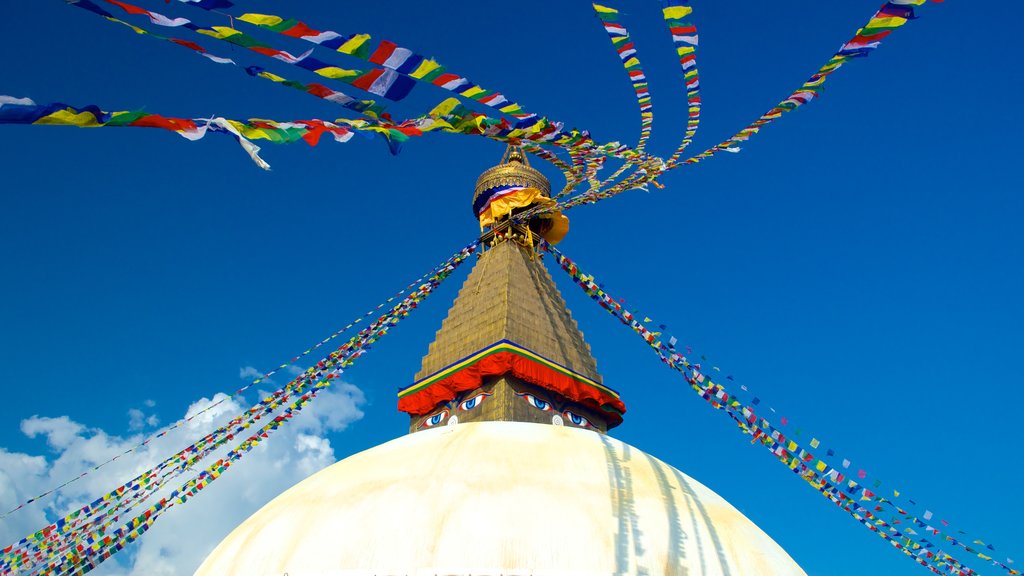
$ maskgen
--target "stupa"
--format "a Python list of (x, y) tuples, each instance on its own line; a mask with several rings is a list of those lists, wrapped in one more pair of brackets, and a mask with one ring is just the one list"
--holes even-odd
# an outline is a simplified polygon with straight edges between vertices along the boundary
[(569, 222), (555, 210), (531, 217), (537, 206), (551, 207), (550, 184), (517, 147), (510, 146), (500, 164), (479, 176), (472, 209), (481, 222), (483, 250), (424, 358), (414, 383), (399, 392), (399, 409), (410, 415), (409, 434), (337, 462), (287, 490), (241, 524), (220, 543), (196, 572), (201, 576), (246, 575), (447, 575), (564, 575), (793, 576), (805, 573), (772, 539), (721, 497), (680, 471), (606, 433), (621, 422), (626, 408), (616, 391), (603, 383), (593, 356), (535, 248), (539, 236), (553, 243), (565, 235)]

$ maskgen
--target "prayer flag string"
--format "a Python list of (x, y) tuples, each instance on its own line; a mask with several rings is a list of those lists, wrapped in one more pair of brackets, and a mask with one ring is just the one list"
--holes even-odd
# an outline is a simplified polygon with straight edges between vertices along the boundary
[(639, 60), (635, 46), (626, 27), (619, 20), (619, 10), (595, 3), (591, 3), (596, 15), (601, 22), (612, 43), (627, 73), (630, 82), (634, 90), (641, 114), (641, 124), (640, 135), (635, 150), (639, 152), (643, 151), (650, 137), (653, 124), (653, 108), (647, 79)]
[[(213, 38), (312, 72), (322, 77), (341, 82), (359, 89), (393, 101), (400, 101), (409, 95), (415, 85), (415, 81), (392, 70), (380, 67), (365, 70), (359, 69), (345, 69), (312, 57), (312, 49), (300, 55), (294, 55), (286, 51), (278, 49), (232, 27), (222, 26), (201, 26), (185, 18), (169, 18), (161, 14), (118, 0), (99, 0), (106, 3), (117, 6), (130, 14), (147, 16), (153, 24), (168, 27), (181, 27), (196, 33)], [(72, 2), (80, 7), (108, 18), (108, 13), (90, 0), (76, 0)]]
[(688, 19), (693, 10), (689, 0), (663, 0), (663, 17), (671, 35), (684, 77), (686, 89), (688, 120), (683, 140), (666, 162), (668, 168), (673, 167), (691, 142), (699, 127), (701, 108), (700, 85), (695, 53), (698, 45), (698, 30)]
[[(39, 574), (78, 574), (87, 572), (145, 532), (164, 511), (196, 494), (296, 413), (369, 349), (371, 344), (384, 335), (422, 301), (474, 252), (479, 242), (474, 242), (454, 255), (432, 273), (426, 281), (343, 345), (290, 382), (224, 426), (164, 462), (73, 513), (5, 548), (0, 556), (0, 571)], [(293, 397), (298, 397), (281, 412), (222, 458), (144, 512), (110, 532), (111, 528), (134, 507), (152, 495), (169, 480), (183, 473), (265, 416), (269, 417)]]
[[(253, 66), (247, 69), (250, 74), (337, 101), (371, 116), (373, 120), (337, 120), (352, 129), (381, 134), (395, 154), (407, 139), (434, 130), (482, 136), (515, 144), (528, 143), (551, 148), (562, 148), (570, 153), (571, 166), (561, 162), (559, 166), (567, 180), (564, 190), (555, 197), (561, 198), (561, 210), (600, 201), (631, 189), (645, 189), (656, 182), (661, 174), (682, 164), (694, 164), (721, 151), (739, 152), (739, 143), (747, 140), (765, 125), (819, 96), (829, 75), (851, 59), (865, 56), (894, 30), (915, 17), (913, 8), (926, 0), (894, 0), (885, 4), (826, 64), (788, 98), (735, 135), (709, 150), (680, 162), (682, 151), (690, 144), (699, 124), (701, 105), (695, 55), (698, 36), (688, 17), (693, 13), (688, 0), (662, 0), (662, 11), (680, 61), (686, 86), (688, 121), (683, 141), (667, 161), (643, 153), (652, 122), (648, 85), (627, 30), (618, 22), (618, 10), (598, 4), (592, 5), (625, 65), (641, 107), (641, 141), (634, 149), (615, 142), (600, 144), (593, 141), (587, 131), (564, 129), (562, 124), (527, 112), (498, 92), (487, 90), (458, 75), (451, 74), (435, 61), (386, 40), (373, 44), (369, 35), (318, 31), (300, 21), (267, 14), (243, 14), (236, 19), (285, 36), (296, 38), (379, 65), (373, 70), (347, 70), (319, 61), (308, 52), (297, 56), (277, 49), (229, 26), (202, 27), (184, 18), (173, 18), (117, 0), (72, 0), (78, 6), (130, 27), (143, 34), (156, 35), (112, 17), (97, 1), (117, 6), (131, 14), (148, 17), (152, 23), (167, 27), (182, 27), (274, 58), (393, 100), (403, 99), (416, 81), (426, 81), (511, 116), (513, 122), (486, 116), (447, 101), (434, 108), (430, 114), (398, 122), (383, 117), (373, 101), (359, 101), (316, 84), (303, 85)], [(623, 160), (623, 165), (603, 183), (595, 177), (609, 155)], [(227, 0), (179, 0), (210, 12), (232, 6)], [(190, 48), (215, 61), (232, 62), (212, 55), (195, 43), (156, 36)], [(571, 191), (582, 182), (590, 183), (589, 190), (571, 197)], [(634, 171), (622, 181), (616, 180), (631, 167)], [(550, 153), (541, 157), (552, 162), (557, 157)]]
[[(79, 0), (71, 4), (108, 20), (128, 27), (138, 34), (165, 41), (193, 51), (216, 63), (233, 65), (241, 69), (251, 77), (265, 79), (301, 91), (342, 106), (353, 111), (376, 118), (384, 111), (384, 106), (372, 100), (358, 100), (344, 93), (318, 83), (310, 83), (306, 84), (271, 73), (258, 66), (242, 67), (232, 59), (214, 55), (196, 42), (172, 37), (165, 37), (119, 19), (89, 0)], [(185, 19), (172, 19), (158, 13), (142, 9), (124, 2), (109, 2), (118, 6), (130, 14), (146, 15), (152, 22), (169, 26), (179, 26), (178, 22)]]
[[(287, 37), (295, 38), (375, 64), (409, 79), (428, 83), (522, 120), (535, 115), (524, 111), (520, 105), (499, 92), (483, 88), (460, 75), (448, 72), (446, 68), (431, 58), (423, 56), (387, 40), (381, 40), (374, 45), (369, 34), (358, 33), (344, 34), (329, 30), (318, 30), (296, 19), (267, 14), (246, 13), (232, 18)], [(189, 3), (194, 6), (208, 10), (213, 9), (199, 4)], [(190, 0), (179, 0), (188, 4)]]
[(270, 378), (283, 369), (293, 365), (370, 317), (378, 311), (427, 279), (434, 276), (449, 266), (458, 255), (474, 250), (479, 240), (467, 246), (446, 261), (418, 278), (373, 308), (353, 320), (348, 324), (289, 360), (262, 374), (237, 390), (232, 394), (214, 402), (152, 435), (117, 455), (72, 478), (21, 503), (17, 506), (0, 515), (0, 520), (32, 503), (37, 502), (44, 498), (119, 459), (147, 445), (154, 440), (163, 436), (222, 404), (230, 398), (240, 396), (252, 387)]
[[(491, 107), (511, 116), (524, 137), (534, 139), (539, 132), (550, 132), (548, 128), (556, 124), (561, 132), (561, 125), (523, 110), (520, 105), (509, 100), (500, 93), (482, 88), (461, 76), (446, 72), (445, 66), (386, 40), (381, 40), (374, 49), (369, 34), (342, 34), (332, 31), (319, 31), (300, 21), (273, 15), (248, 13), (234, 18), (283, 35), (304, 40), (352, 56), (360, 58), (414, 79), (430, 83), (478, 103)], [(558, 134), (553, 146), (581, 146), (589, 135), (573, 130), (565, 140)], [(479, 120), (465, 125), (459, 130), (445, 130), (473, 134), (467, 128), (474, 123), (479, 128), (484, 125), (496, 125), (498, 121), (479, 115)], [(649, 92), (642, 103), (642, 125), (650, 132)], [(585, 170), (595, 173), (603, 164), (602, 158), (587, 158)], [(578, 177), (567, 179), (566, 190), (570, 190), (588, 177), (580, 175), (582, 171), (571, 171)], [(500, 141), (515, 141), (518, 136), (512, 135)], [(419, 123), (423, 117), (406, 120), (412, 123)], [(575, 138), (575, 134), (583, 134), (584, 140), (580, 141)], [(393, 144), (392, 151), (396, 152), (399, 146)], [(636, 152), (642, 152), (643, 146), (639, 146)], [(642, 81), (643, 87), (646, 92), (646, 82)], [(491, 134), (480, 134), (494, 138)], [(103, 0), (111, 3), (117, 0)], [(620, 148), (617, 142), (613, 148)], [(626, 151), (623, 146), (620, 154)]]
[[(866, 57), (880, 45), (880, 41), (910, 20), (916, 18), (913, 6), (924, 4), (926, 0), (892, 0), (885, 3), (857, 33), (799, 88), (788, 97), (749, 125), (723, 142), (684, 161), (685, 164), (694, 164), (723, 151), (735, 153), (740, 151), (739, 145), (748, 140), (768, 124), (808, 103), (822, 93), (828, 76), (853, 59)], [(943, 0), (931, 0), (939, 3)]]
[[(664, 172), (684, 164), (694, 164), (721, 151), (735, 153), (740, 151), (739, 143), (746, 141), (766, 125), (809, 102), (823, 91), (827, 77), (852, 59), (866, 56), (880, 45), (880, 41), (908, 21), (915, 18), (914, 6), (924, 4), (926, 0), (894, 0), (884, 4), (863, 27), (832, 56), (829, 61), (786, 99), (748, 126), (722, 143), (682, 162), (678, 161), (685, 146), (681, 146), (666, 163), (656, 158), (649, 159), (647, 164), (619, 183), (607, 188), (603, 187), (586, 191), (560, 203), (560, 209), (566, 210), (581, 204), (595, 203), (631, 189), (645, 189), (648, 183), (658, 186), (656, 179)], [(670, 27), (686, 80), (689, 119), (687, 133), (696, 129), (700, 111), (699, 82), (695, 60), (688, 60), (697, 44), (696, 28), (691, 26), (683, 19), (690, 14), (688, 3), (680, 0), (666, 0), (663, 14)], [(692, 68), (687, 68), (692, 61)]]
[(523, 150), (549, 162), (561, 171), (566, 179), (566, 183), (559, 195), (568, 194), (576, 185), (580, 178), (572, 166), (568, 164), (554, 153), (534, 144), (524, 143), (522, 146)]
[[(541, 241), (541, 248), (552, 254), (558, 264), (588, 296), (630, 328), (651, 347), (663, 363), (681, 373), (695, 392), (716, 409), (723, 410), (755, 444), (759, 443), (792, 471), (807, 482), (826, 498), (851, 515), (859, 522), (921, 565), (938, 574), (974, 575), (978, 573), (938, 547), (943, 542), (961, 549), (1013, 575), (1020, 575), (1019, 571), (993, 558), (987, 552), (995, 550), (994, 546), (976, 540), (987, 548), (983, 551), (975, 549), (928, 523), (932, 517), (931, 511), (919, 518), (890, 499), (879, 495), (865, 485), (845, 476), (850, 461), (844, 460), (842, 470), (825, 460), (834, 456), (834, 451), (830, 449), (826, 457), (816, 456), (786, 435), (758, 411), (758, 398), (746, 404), (703, 371), (701, 364), (692, 362), (676, 349), (677, 339), (648, 329), (644, 323), (651, 319), (625, 308), (623, 299), (616, 299), (556, 248)], [(816, 438), (809, 443), (812, 450), (821, 446)], [(928, 539), (936, 536), (944, 536), (938, 543)], [(923, 529), (925, 534), (915, 531), (913, 526)], [(861, 471), (857, 476), (863, 480), (866, 475)], [(889, 520), (882, 518), (887, 513)]]
[(352, 138), (355, 130), (364, 130), (355, 120), (349, 127), (319, 120), (303, 120), (288, 122), (254, 119), (244, 122), (217, 117), (205, 119), (191, 119), (168, 117), (147, 113), (141, 110), (106, 112), (94, 105), (76, 107), (61, 103), (40, 105), (27, 98), (18, 98), (0, 95), (0, 124), (26, 124), (75, 126), (84, 128), (119, 127), (159, 128), (174, 132), (191, 141), (202, 139), (209, 132), (227, 133), (235, 139), (257, 165), (264, 169), (271, 168), (259, 155), (260, 148), (249, 139), (262, 139), (277, 143), (304, 141), (311, 146), (315, 146), (323, 134), (329, 134), (337, 142), (346, 142)]

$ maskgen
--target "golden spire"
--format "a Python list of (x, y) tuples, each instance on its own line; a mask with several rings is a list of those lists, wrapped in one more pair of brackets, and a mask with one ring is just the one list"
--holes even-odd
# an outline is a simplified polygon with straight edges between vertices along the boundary
[[(556, 244), (568, 229), (568, 219), (561, 215), (550, 196), (550, 182), (530, 165), (521, 147), (509, 145), (500, 164), (485, 171), (478, 180), (475, 199), (486, 205), (474, 210), (480, 217), (484, 249), (427, 352), (414, 383), (399, 391), (399, 410), (410, 414), (410, 433), (446, 423), (485, 421), (520, 421), (590, 428), (602, 432), (621, 423), (625, 407), (617, 393), (603, 384), (591, 351), (535, 249), (536, 236)], [(536, 205), (549, 209), (522, 222), (513, 220), (514, 210), (527, 210)]]
[(519, 185), (540, 190), (543, 196), (550, 197), (551, 185), (547, 178), (540, 172), (530, 166), (526, 155), (521, 147), (509, 144), (504, 154), (500, 164), (484, 171), (477, 180), (473, 201), (475, 205), (480, 196), (486, 191), (500, 186)]

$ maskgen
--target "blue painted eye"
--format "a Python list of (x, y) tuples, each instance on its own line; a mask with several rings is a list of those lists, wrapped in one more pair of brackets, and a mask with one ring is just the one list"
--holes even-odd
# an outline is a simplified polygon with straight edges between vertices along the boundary
[(540, 410), (545, 411), (549, 411), (553, 409), (550, 402), (541, 399), (531, 394), (527, 393), (517, 394), (517, 395), (522, 398), (534, 407)]
[(472, 410), (478, 406), (488, 397), (493, 395), (490, 393), (480, 393), (473, 397), (460, 403), (457, 408), (462, 411)]
[(587, 418), (566, 409), (563, 414), (572, 424), (578, 426), (587, 428), (592, 427), (591, 423)]
[(419, 426), (421, 428), (427, 428), (435, 426), (441, 423), (447, 418), (449, 413), (448, 410), (443, 410), (425, 419)]

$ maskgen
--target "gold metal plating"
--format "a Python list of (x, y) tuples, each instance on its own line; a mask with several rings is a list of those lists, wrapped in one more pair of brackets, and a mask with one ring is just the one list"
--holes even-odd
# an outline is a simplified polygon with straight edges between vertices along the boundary
[(529, 166), (529, 162), (521, 147), (509, 145), (505, 152), (501, 163), (483, 172), (477, 180), (473, 201), (475, 202), (483, 192), (499, 186), (514, 185), (520, 185), (539, 189), (545, 196), (550, 197), (551, 187), (547, 178), (539, 171)]

